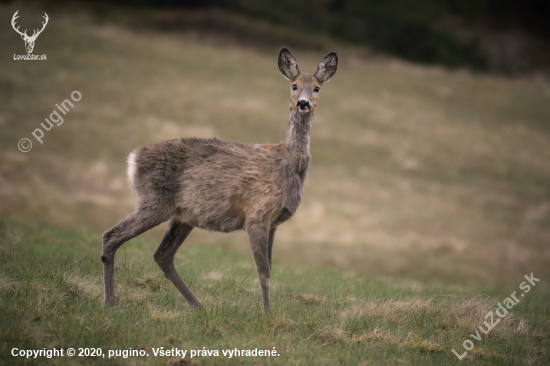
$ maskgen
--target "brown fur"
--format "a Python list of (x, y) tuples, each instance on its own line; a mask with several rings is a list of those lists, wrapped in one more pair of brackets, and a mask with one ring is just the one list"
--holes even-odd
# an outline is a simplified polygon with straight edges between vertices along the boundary
[[(221, 232), (244, 230), (248, 233), (262, 291), (263, 311), (268, 312), (270, 307), (269, 286), (273, 243), (276, 227), (293, 216), (302, 200), (303, 183), (310, 159), (309, 150), (310, 132), (320, 94), (313, 90), (328, 80), (336, 71), (337, 54), (331, 53), (320, 63), (314, 76), (307, 74), (299, 74), (298, 64), (288, 50), (282, 49), (279, 58), (279, 67), (284, 76), (297, 86), (297, 90), (291, 90), (291, 106), (290, 127), (284, 143), (258, 145), (207, 139), (188, 138), (164, 141), (134, 150), (130, 156), (128, 173), (131, 187), (138, 192), (139, 200), (136, 210), (103, 235), (103, 253), (101, 257), (104, 266), (105, 302), (110, 305), (115, 304), (113, 266), (115, 252), (124, 242), (165, 221), (170, 220), (170, 225), (153, 257), (159, 266), (192, 307), (200, 307), (201, 303), (181, 279), (174, 268), (173, 260), (177, 250), (194, 227)], [(298, 108), (297, 103), (305, 104), (307, 99), (307, 108)], [(327, 64), (335, 64), (331, 69)]]
[(242, 195), (238, 195), (232, 198), (232, 200), (231, 215), (243, 220), (243, 222), (246, 217), (246, 210), (248, 209), (249, 203), (248, 201), (244, 199)]
[[(296, 106), (299, 98), (303, 94), (304, 90), (307, 91), (316, 87), (320, 88), (322, 84), (313, 76), (308, 74), (301, 74), (292, 81), (297, 85), (297, 90), (292, 90), (291, 86), (291, 108), (296, 111), (299, 112)], [(316, 111), (316, 107), (318, 103), (319, 99), (319, 93), (313, 92), (310, 97), (309, 101), (312, 106), (311, 111), (312, 113)]]

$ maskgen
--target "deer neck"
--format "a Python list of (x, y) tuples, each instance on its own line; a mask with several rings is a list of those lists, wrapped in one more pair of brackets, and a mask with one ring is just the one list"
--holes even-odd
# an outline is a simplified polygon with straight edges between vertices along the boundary
[(292, 109), (290, 116), (290, 127), (287, 133), (285, 141), (285, 149), (290, 161), (290, 164), (293, 171), (304, 177), (309, 165), (310, 157), (309, 148), (310, 136), (310, 132), (315, 115), (315, 112), (308, 114), (302, 114), (293, 110)]

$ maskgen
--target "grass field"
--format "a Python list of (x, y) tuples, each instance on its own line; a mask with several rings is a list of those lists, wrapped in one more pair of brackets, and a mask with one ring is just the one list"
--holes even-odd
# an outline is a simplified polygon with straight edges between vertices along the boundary
[[(160, 346), (165, 341), (188, 347), (249, 346), (261, 339), (261, 346), (277, 347), (282, 357), (264, 361), (283, 364), (336, 363), (346, 364), (346, 358), (393, 364), (458, 361), (449, 348), (457, 348), (482, 319), (458, 320), (464, 301), (472, 301), (472, 314), (484, 315), (493, 303), (508, 296), (529, 272), (542, 279), (499, 334), (475, 347), (474, 361), (481, 363), (544, 363), (548, 350), (550, 260), (550, 84), (544, 77), (533, 75), (511, 79), (459, 70), (423, 67), (379, 57), (365, 58), (362, 51), (344, 44), (337, 47), (340, 61), (337, 74), (323, 89), (311, 144), (312, 161), (306, 181), (304, 202), (293, 219), (278, 228), (274, 252), (274, 312), (264, 322), (257, 311), (259, 299), (253, 273), (241, 284), (253, 265), (245, 233), (226, 235), (195, 231), (181, 250), (180, 264), (193, 259), (185, 268), (186, 278), (209, 305), (202, 313), (191, 313), (149, 259), (165, 227), (156, 229), (123, 247), (118, 256), (117, 284), (128, 286), (119, 293), (123, 302), (113, 313), (100, 307), (100, 234), (134, 209), (135, 197), (126, 185), (125, 158), (136, 147), (171, 138), (195, 136), (259, 143), (283, 140), (288, 122), (288, 86), (276, 67), (279, 47), (256, 48), (194, 32), (164, 33), (91, 22), (87, 11), (47, 11), (51, 21), (36, 42), (34, 54), (48, 54), (47, 62), (13, 61), (13, 54), (25, 54), (23, 40), (10, 29), (0, 32), (3, 56), (0, 60), (0, 217), (4, 217), (2, 253), (3, 322), (2, 348), (15, 343), (38, 346), (79, 340), (80, 345)], [(83, 96), (64, 117), (64, 123), (45, 133), (42, 145), (30, 135), (74, 89)], [(304, 72), (312, 72), (325, 53), (291, 49)], [(20, 19), (23, 28), (39, 24), (43, 8), (29, 5)], [(1, 4), (0, 24), (8, 24), (17, 7)], [(33, 142), (32, 150), (22, 154), (16, 146), (24, 136)], [(68, 321), (32, 322), (43, 313), (44, 320), (64, 313)], [(99, 334), (101, 329), (113, 330), (108, 336)]]
[[(157, 244), (149, 240), (136, 240), (119, 254), (116, 271), (118, 307), (109, 310), (102, 306), (102, 280), (97, 251), (100, 235), (46, 226), (32, 227), (6, 220), (0, 222), (0, 293), (2, 297), (0, 304), (0, 359), (7, 364), (38, 364), (48, 359), (27, 360), (10, 356), (11, 349), (101, 348), (106, 357), (59, 357), (50, 359), (51, 364), (102, 364), (107, 360), (113, 364), (204, 365), (357, 365), (461, 364), (450, 350), (464, 351), (461, 345), (475, 329), (483, 324), (483, 317), (511, 294), (481, 286), (452, 286), (436, 281), (424, 284), (409, 280), (380, 278), (349, 272), (275, 263), (272, 279), (273, 310), (267, 317), (261, 314), (261, 296), (250, 258), (227, 250), (196, 246), (183, 248), (175, 259), (180, 272), (206, 307), (193, 312), (156, 266), (149, 254)], [(471, 361), (478, 365), (544, 364), (550, 359), (548, 331), (548, 293), (540, 292), (537, 284), (493, 329), (478, 342), (462, 362)], [(224, 357), (222, 350), (276, 350), (279, 356), (261, 357)], [(131, 350), (144, 350), (150, 357), (108, 358), (108, 350)], [(185, 358), (153, 356), (153, 350), (161, 347), (189, 351)], [(189, 357), (190, 351), (203, 349), (218, 350), (221, 356)], [(525, 279), (516, 278), (517, 285)]]

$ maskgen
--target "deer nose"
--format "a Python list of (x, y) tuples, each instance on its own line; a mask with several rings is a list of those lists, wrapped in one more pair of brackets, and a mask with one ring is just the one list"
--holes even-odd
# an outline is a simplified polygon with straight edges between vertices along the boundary
[(305, 109), (310, 108), (310, 106), (309, 101), (305, 100), (299, 100), (297, 103), (297, 108), (300, 109)]

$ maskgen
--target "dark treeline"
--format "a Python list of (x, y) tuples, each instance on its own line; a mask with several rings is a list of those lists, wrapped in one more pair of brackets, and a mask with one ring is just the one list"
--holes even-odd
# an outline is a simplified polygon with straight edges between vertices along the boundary
[(143, 6), (196, 8), (215, 7), (241, 13), (255, 18), (268, 20), (304, 32), (314, 32), (326, 34), (352, 43), (369, 45), (376, 50), (418, 62), (443, 64), (451, 67), (465, 65), (472, 67), (502, 72), (516, 72), (549, 63), (550, 25), (550, 0), (332, 0), (113, 0), (118, 3)]

